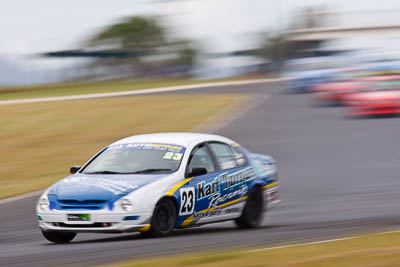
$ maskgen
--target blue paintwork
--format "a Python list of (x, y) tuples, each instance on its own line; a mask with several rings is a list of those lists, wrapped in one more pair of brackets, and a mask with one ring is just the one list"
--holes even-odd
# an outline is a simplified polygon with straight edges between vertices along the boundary
[[(236, 200), (245, 196), (256, 186), (264, 186), (273, 183), (277, 181), (277, 175), (274, 161), (271, 157), (257, 154), (247, 154), (249, 165), (244, 167), (231, 169), (194, 177), (176, 191), (173, 196), (178, 204), (178, 215), (176, 223), (176, 227), (180, 227), (185, 220), (195, 214), (213, 207), (212, 204), (216, 198), (226, 196), (232, 192), (242, 192), (245, 194), (239, 194), (218, 203), (217, 206), (223, 204)], [(195, 203), (193, 214), (179, 215), (182, 207), (182, 191), (188, 190), (188, 188), (194, 188), (195, 194)], [(231, 175), (236, 173), (253, 173), (245, 181), (232, 185), (226, 184), (223, 177), (226, 175)], [(202, 187), (202, 183), (212, 185), (214, 192), (206, 196), (200, 196), (199, 191)], [(273, 165), (273, 171), (266, 172), (266, 168), (270, 169)], [(195, 219), (191, 224), (195, 224), (197, 219)], [(242, 151), (246, 151), (243, 148)]]
[(325, 72), (314, 72), (311, 74), (304, 74), (304, 76), (302, 76), (295, 78), (291, 81), (290, 86), (288, 89), (290, 92), (299, 93), (308, 93), (316, 84), (325, 83), (335, 79), (334, 78), (338, 75), (338, 73), (323, 71)]
[(124, 219), (124, 221), (133, 220), (137, 220), (141, 217), (139, 216), (136, 215), (132, 216), (128, 216), (124, 217), (123, 221)]
[(113, 210), (115, 201), (141, 187), (164, 178), (170, 174), (162, 174), (146, 175), (142, 174), (126, 175), (109, 175), (85, 174), (77, 173), (79, 174), (72, 175), (60, 181), (51, 187), (48, 194), (48, 198), (52, 209), (65, 210), (92, 210), (103, 209), (106, 205), (109, 210)]

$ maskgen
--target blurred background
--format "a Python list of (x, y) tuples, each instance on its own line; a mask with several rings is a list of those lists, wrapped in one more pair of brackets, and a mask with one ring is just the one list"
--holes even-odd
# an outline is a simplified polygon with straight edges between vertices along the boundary
[[(228, 78), (239, 76), (283, 77), (288, 80), (285, 88), (290, 92), (317, 92), (316, 102), (327, 104), (342, 104), (350, 107), (350, 113), (358, 115), (397, 114), (399, 99), (395, 84), (397, 79), (358, 81), (362, 78), (397, 74), (400, 67), (399, 39), (400, 35), (399, 2), (394, 0), (337, 1), (321, 0), (306, 1), (212, 0), (142, 0), (138, 1), (116, 0), (112, 2), (103, 0), (88, 0), (83, 3), (77, 0), (52, 0), (30, 1), (3, 1), (0, 19), (0, 30), (2, 37), (0, 44), (0, 87), (55, 83), (118, 80), (194, 79), (201, 80)], [(362, 82), (365, 86), (356, 86), (343, 81)], [(327, 88), (315, 86), (328, 83)], [(353, 94), (361, 90), (365, 94)], [(371, 95), (370, 91), (381, 91)]]
[[(3, 1), (0, 19), (0, 30), (2, 37), (0, 44), (0, 85), (6, 86), (50, 83), (81, 80), (138, 79), (168, 77), (193, 77), (197, 79), (208, 79), (250, 74), (275, 75), (283, 70), (289, 76), (298, 68), (309, 70), (356, 66), (382, 60), (381, 52), (393, 52), (385, 57), (396, 61), (400, 22), (399, 17), (400, 3), (394, 0), (336, 1), (318, 0), (308, 1), (288, 0), (284, 1), (274, 0), (267, 1), (251, 0), (201, 0), (142, 0), (138, 1), (118, 0), (113, 1), (99, 0), (80, 1), (76, 0), (53, 0), (30, 1)], [(310, 58), (316, 62), (293, 61), (294, 58)], [(346, 61), (336, 57), (347, 52)]]
[[(0, 265), (11, 266), (78, 265), (100, 264), (140, 255), (152, 255), (238, 246), (270, 245), (307, 240), (313, 241), (361, 232), (398, 229), (400, 192), (399, 118), (400, 110), (400, 0), (87, 0), (2, 0), (0, 7), (0, 136), (0, 200), (33, 192), (29, 197), (4, 203), (0, 208), (2, 216), (0, 237)], [(80, 245), (64, 247), (45, 246), (36, 225), (35, 204), (41, 190), (68, 175), (69, 166), (82, 164), (102, 147), (125, 136), (145, 133), (167, 131), (198, 131), (213, 132), (235, 139), (251, 151), (273, 155), (280, 171), (283, 206), (267, 215), (267, 226), (255, 231), (237, 232), (228, 223), (194, 230), (165, 239), (142, 242), (123, 242), (137, 237), (97, 239), (89, 234), (79, 237)], [(170, 86), (247, 79), (252, 81), (221, 86), (210, 84), (196, 90), (156, 94), (61, 101), (42, 99), (36, 103), (25, 99), (59, 96), (128, 91)], [(341, 263), (345, 254), (351, 258), (347, 251), (337, 257)]]

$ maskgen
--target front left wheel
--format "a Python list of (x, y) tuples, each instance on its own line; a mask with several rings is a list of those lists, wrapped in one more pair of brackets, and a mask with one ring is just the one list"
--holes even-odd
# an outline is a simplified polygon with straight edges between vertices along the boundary
[(175, 226), (176, 221), (177, 211), (176, 207), (174, 203), (171, 199), (166, 198), (157, 203), (156, 207), (155, 207), (151, 221), (151, 225), (149, 231), (141, 233), (146, 236), (157, 237), (162, 237), (171, 234)]
[(77, 234), (77, 233), (64, 232), (52, 231), (42, 231), (43, 236), (49, 241), (54, 243), (59, 244), (67, 243), (73, 240)]

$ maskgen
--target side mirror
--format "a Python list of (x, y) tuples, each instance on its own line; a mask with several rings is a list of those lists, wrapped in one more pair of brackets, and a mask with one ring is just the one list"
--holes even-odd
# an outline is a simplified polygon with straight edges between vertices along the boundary
[(188, 173), (186, 174), (186, 178), (191, 177), (203, 175), (207, 174), (207, 169), (205, 168), (199, 167), (201, 168), (192, 168), (192, 170)]
[(73, 166), (71, 167), (70, 168), (70, 174), (74, 174), (79, 171), (81, 167), (79, 166)]

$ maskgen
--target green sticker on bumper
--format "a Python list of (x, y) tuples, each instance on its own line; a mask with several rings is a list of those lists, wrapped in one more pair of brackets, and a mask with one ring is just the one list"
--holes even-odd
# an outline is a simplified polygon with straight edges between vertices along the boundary
[(88, 214), (68, 214), (68, 220), (71, 221), (90, 221), (90, 215)]

